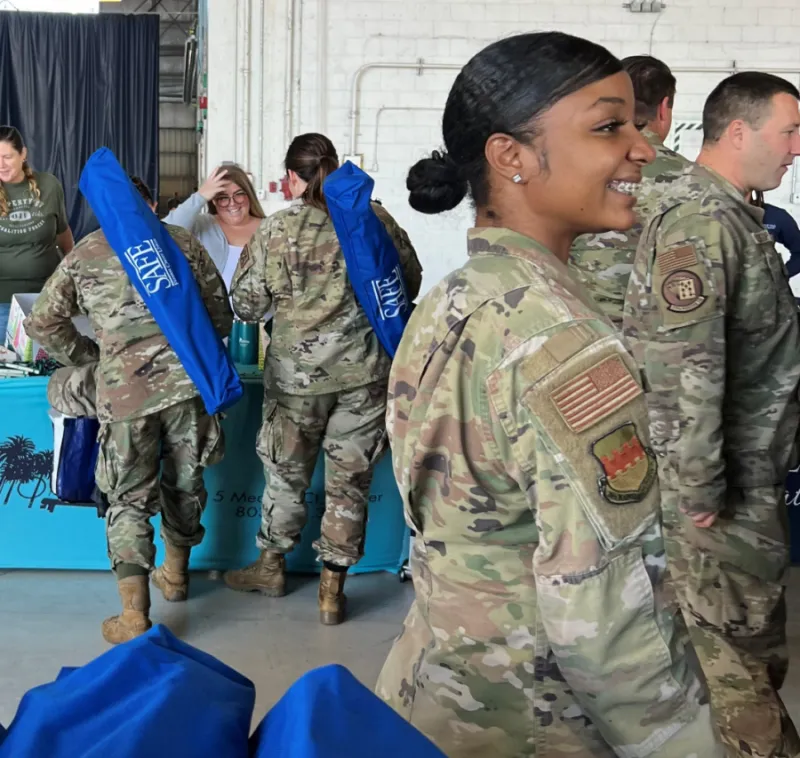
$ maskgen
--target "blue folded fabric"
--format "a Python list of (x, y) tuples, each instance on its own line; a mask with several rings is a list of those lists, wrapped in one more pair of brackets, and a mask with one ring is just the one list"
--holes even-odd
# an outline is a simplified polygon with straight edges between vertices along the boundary
[(110, 150), (102, 148), (91, 156), (82, 173), (79, 185), (97, 218), (109, 243), (119, 258), (134, 287), (142, 298), (199, 392), (208, 413), (212, 415), (232, 405), (242, 396), (243, 388), (233, 363), (212, 323), (190, 265), (182, 252), (158, 218), (148, 207)]
[(251, 758), (444, 758), (444, 754), (424, 736), (363, 685), (344, 666), (330, 665), (312, 671), (300, 678), (264, 718), (251, 739)]
[(0, 726), (0, 758), (377, 758), (443, 758), (444, 754), (341, 666), (333, 665), (314, 670), (297, 681), (264, 719), (248, 741), (255, 697), (254, 684), (216, 659), (178, 640), (164, 626), (157, 626), (144, 635), (113, 649), (81, 668), (62, 668), (55, 682), (31, 690), (25, 695), (6, 735)]
[(156, 626), (145, 635), (113, 649), (80, 669), (64, 669), (56, 681), (30, 691), (26, 694), (0, 748), (0, 758), (221, 758), (247, 756), (250, 727), (255, 698), (254, 686), (250, 681), (214, 658), (178, 640), (164, 626)]
[(372, 177), (348, 161), (325, 179), (323, 190), (331, 219), (345, 258), (348, 277), (359, 303), (364, 310), (381, 344), (390, 356), (394, 357), (405, 327), (411, 315), (412, 305), (409, 300), (399, 255), (393, 240), (373, 209), (371, 199), (374, 183)]

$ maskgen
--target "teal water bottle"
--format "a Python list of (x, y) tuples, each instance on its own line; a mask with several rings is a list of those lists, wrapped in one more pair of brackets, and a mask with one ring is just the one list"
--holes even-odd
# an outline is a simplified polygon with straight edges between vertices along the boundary
[(256, 365), (258, 362), (258, 325), (254, 323), (240, 322), (237, 338), (238, 344), (236, 362), (247, 365)]
[(239, 363), (239, 336), (242, 324), (238, 319), (234, 319), (231, 333), (228, 339), (228, 350), (231, 360), (235, 363)]

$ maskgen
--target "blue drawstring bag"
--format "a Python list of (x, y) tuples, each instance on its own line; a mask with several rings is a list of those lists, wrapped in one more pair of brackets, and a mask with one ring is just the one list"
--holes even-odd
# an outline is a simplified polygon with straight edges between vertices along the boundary
[(445, 758), (444, 754), (420, 732), (356, 679), (345, 667), (330, 665), (309, 672), (296, 681), (265, 717), (251, 738), (251, 758), (372, 758)]
[(391, 237), (370, 204), (375, 180), (348, 160), (324, 181), (323, 190), (336, 234), (344, 254), (348, 276), (357, 298), (384, 349), (393, 359), (411, 312), (411, 308), (398, 251)]
[(55, 682), (33, 689), (26, 693), (0, 747), (0, 758), (210, 758), (246, 758), (255, 694), (252, 682), (209, 655), (180, 641), (163, 626), (156, 626), (147, 633), (109, 651), (81, 668), (63, 670)]
[(208, 413), (212, 415), (232, 405), (242, 396), (243, 390), (240, 378), (208, 314), (192, 270), (184, 255), (163, 225), (147, 205), (109, 149), (101, 148), (91, 156), (82, 173), (79, 185), (97, 218), (109, 243), (118, 256), (131, 282), (144, 301), (192, 381), (196, 385)]
[(61, 501), (68, 503), (92, 503), (95, 490), (95, 470), (99, 449), (98, 436), (100, 423), (96, 418), (84, 417), (70, 417), (51, 409), (50, 414), (54, 429), (54, 451), (51, 490)]

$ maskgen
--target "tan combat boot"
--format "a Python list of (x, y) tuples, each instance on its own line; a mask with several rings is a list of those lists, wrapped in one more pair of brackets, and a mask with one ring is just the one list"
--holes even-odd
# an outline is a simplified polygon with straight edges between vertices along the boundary
[(167, 601), (172, 602), (181, 602), (186, 600), (188, 595), (189, 579), (188, 567), (191, 549), (187, 547), (177, 547), (165, 542), (165, 558), (162, 565), (153, 571), (150, 578), (154, 586), (160, 590)]
[(258, 559), (251, 565), (239, 570), (226, 571), (223, 578), (229, 588), (239, 591), (254, 591), (270, 597), (282, 597), (285, 593), (285, 558), (283, 554), (270, 551), (262, 551)]
[(319, 595), (320, 622), (324, 625), (338, 625), (344, 621), (346, 600), (344, 593), (345, 580), (347, 575), (345, 571), (335, 572), (327, 568), (323, 568), (320, 578)]
[(123, 609), (120, 615), (111, 617), (105, 620), (102, 625), (102, 633), (105, 640), (112, 644), (124, 643), (147, 632), (152, 626), (149, 616), (150, 604), (148, 576), (133, 576), (118, 580), (118, 587)]

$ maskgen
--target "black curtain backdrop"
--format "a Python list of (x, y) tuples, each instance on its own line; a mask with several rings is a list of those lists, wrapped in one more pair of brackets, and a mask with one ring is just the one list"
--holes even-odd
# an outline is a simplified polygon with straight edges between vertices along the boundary
[(70, 225), (77, 240), (99, 227), (94, 215), (78, 189), (79, 176), (89, 156), (103, 145), (113, 150), (124, 169), (143, 178), (157, 198), (159, 103), (159, 16), (110, 14), (84, 15), (14, 12), (0, 12), (0, 123), (18, 127), (25, 140), (33, 169), (52, 173), (63, 183)]

